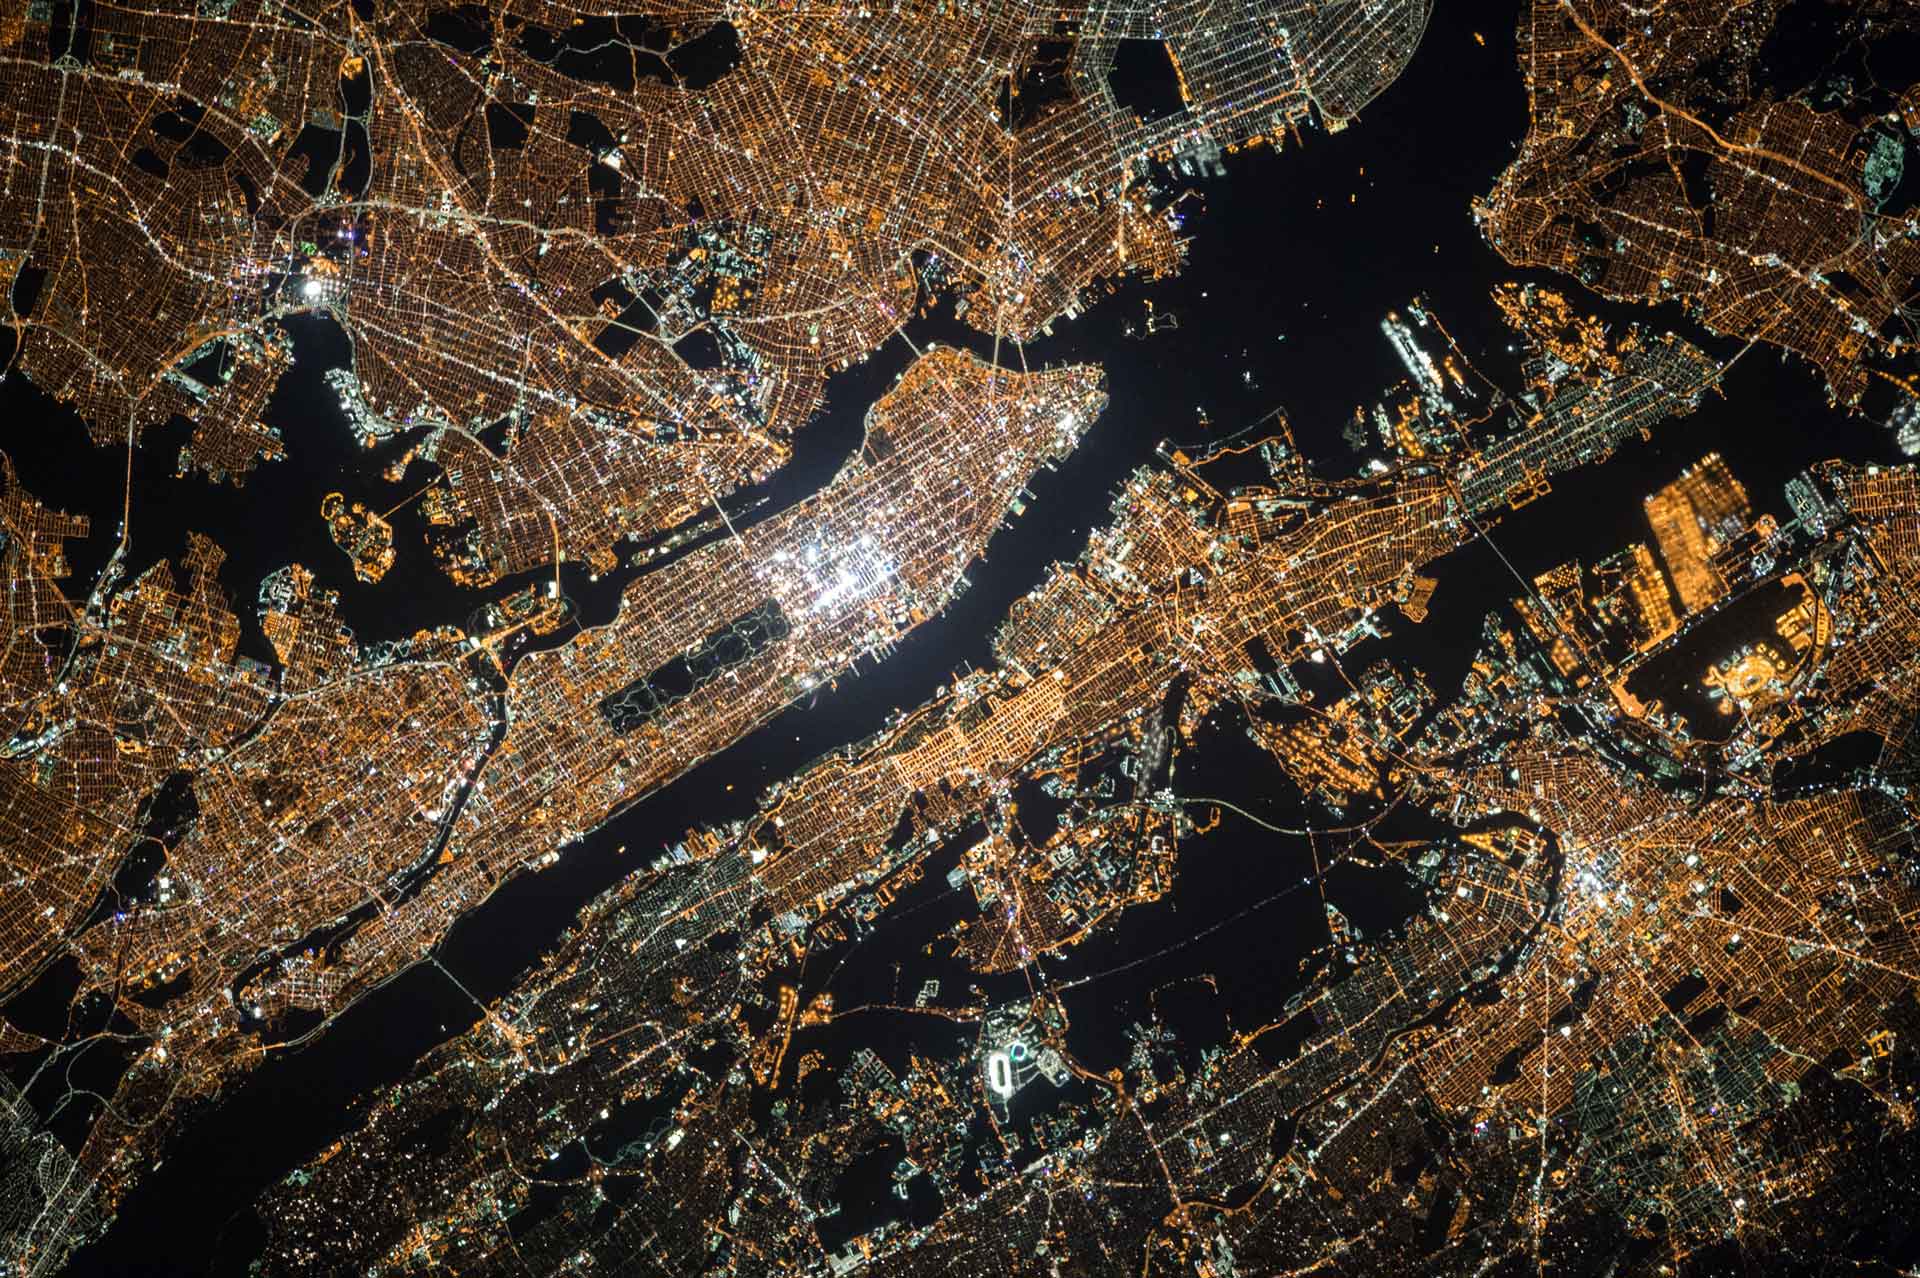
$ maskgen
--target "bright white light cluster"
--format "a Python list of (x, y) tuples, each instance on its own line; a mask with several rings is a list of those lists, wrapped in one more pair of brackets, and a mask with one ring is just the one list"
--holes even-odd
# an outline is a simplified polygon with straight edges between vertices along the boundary
[(855, 543), (842, 549), (812, 545), (799, 558), (804, 575), (804, 592), (813, 601), (806, 606), (809, 613), (818, 615), (851, 602), (876, 596), (884, 591), (896, 573), (896, 565), (885, 555), (871, 534), (863, 534)]
[(1400, 359), (1421, 389), (1443, 409), (1451, 407), (1445, 395), (1445, 386), (1438, 369), (1430, 357), (1419, 345), (1411, 330), (1393, 312), (1381, 321), (1381, 330), (1391, 343)]
[(1031, 1053), (1025, 1041), (1015, 1040), (1002, 1049), (991, 1052), (986, 1059), (986, 1080), (989, 1090), (1004, 1101), (1010, 1098), (1017, 1089), (1016, 1067), (1026, 1061)]

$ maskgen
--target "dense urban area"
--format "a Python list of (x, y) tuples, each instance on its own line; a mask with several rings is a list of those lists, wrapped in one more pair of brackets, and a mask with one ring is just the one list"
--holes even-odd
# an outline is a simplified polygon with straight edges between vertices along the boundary
[[(1913, 1273), (1920, 1173), (1920, 244), (1920, 11), (1902, 0), (1528, 0), (1462, 15), (1442, 0), (1228, 0), (1206, 4), (653, 5), (607, 14), (564, 0), (24, 0), (0, 16), (0, 273), (8, 324), (0, 453), (0, 1264), (16, 1273), (1070, 1275)], [(1427, 205), (1380, 121), (1395, 100), (1447, 138), (1451, 57), (1515, 116), (1467, 197)], [(1386, 229), (1435, 263), (1335, 301), (1305, 292), (1313, 256)]]

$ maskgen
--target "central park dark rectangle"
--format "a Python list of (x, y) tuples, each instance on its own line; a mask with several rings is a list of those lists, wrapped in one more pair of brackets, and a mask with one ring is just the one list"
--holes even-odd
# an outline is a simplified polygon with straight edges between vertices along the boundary
[(791, 634), (791, 625), (776, 601), (769, 600), (709, 633), (697, 645), (599, 702), (598, 709), (616, 734), (631, 733), (660, 712), (691, 694), (696, 688), (724, 670), (757, 656)]

